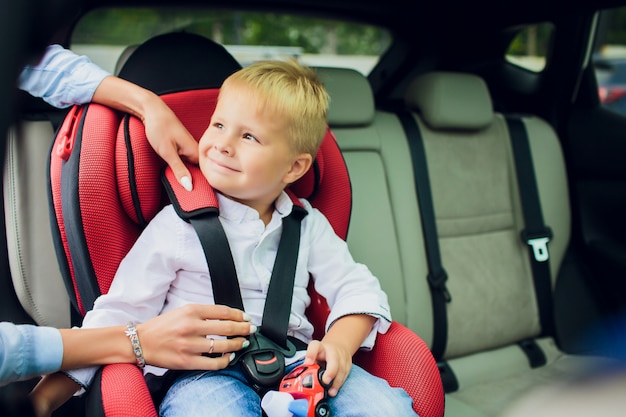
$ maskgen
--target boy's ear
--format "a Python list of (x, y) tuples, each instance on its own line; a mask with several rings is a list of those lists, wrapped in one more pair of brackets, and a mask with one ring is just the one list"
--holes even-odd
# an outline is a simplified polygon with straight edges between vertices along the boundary
[(296, 156), (292, 164), (291, 168), (286, 174), (284, 178), (284, 183), (290, 184), (296, 181), (304, 175), (312, 165), (312, 156), (307, 153), (303, 153)]

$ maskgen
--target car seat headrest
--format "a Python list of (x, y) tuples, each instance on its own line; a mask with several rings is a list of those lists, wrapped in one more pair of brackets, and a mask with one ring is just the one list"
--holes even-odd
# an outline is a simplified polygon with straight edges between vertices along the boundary
[(352, 69), (342, 68), (317, 67), (315, 69), (319, 77), (331, 98), (328, 111), (328, 122), (331, 127), (351, 127), (368, 125), (373, 122), (374, 112), (374, 99), (372, 90), (367, 78), (357, 71)]
[[(166, 197), (163, 193), (160, 180), (162, 168), (166, 164), (153, 150), (147, 139), (144, 125), (141, 120), (133, 116), (128, 115), (120, 122), (116, 134), (115, 175), (119, 192), (119, 199), (124, 210), (134, 223), (143, 226), (146, 221), (152, 218), (163, 205)], [(193, 137), (198, 141), (208, 126), (217, 101), (219, 89), (198, 89), (165, 94), (161, 96), (165, 102), (184, 125)]]
[(242, 67), (222, 45), (200, 35), (184, 32), (173, 32), (153, 37), (137, 47), (127, 58), (120, 70), (118, 76), (153, 91), (157, 94), (163, 94), (177, 91), (220, 87), (224, 79)]
[(431, 72), (420, 76), (411, 83), (405, 95), (405, 102), (408, 107), (421, 113), (426, 124), (433, 129), (458, 130), (482, 130), (492, 123), (494, 116), (492, 101), (486, 84), (482, 78), (472, 74), (448, 72)]

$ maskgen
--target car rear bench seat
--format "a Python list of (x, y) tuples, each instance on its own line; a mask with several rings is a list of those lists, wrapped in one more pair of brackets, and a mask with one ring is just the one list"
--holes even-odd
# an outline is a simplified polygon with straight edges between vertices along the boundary
[[(519, 238), (524, 225), (508, 129), (503, 115), (494, 112), (487, 87), (481, 78), (467, 74), (435, 73), (420, 77), (407, 92), (406, 102), (422, 132), (427, 159), (442, 261), (449, 277), (447, 287), (453, 299), (447, 306), (447, 344), (440, 361), (454, 375), (457, 386), (446, 394), (446, 416), (498, 416), (512, 403), (532, 389), (575, 376), (596, 363), (597, 357), (568, 354), (562, 351), (552, 335), (542, 336), (527, 245)], [(329, 123), (340, 145), (350, 173), (354, 206), (347, 240), (355, 259), (366, 264), (380, 279), (389, 296), (393, 317), (413, 330), (432, 346), (435, 322), (427, 279), (428, 266), (408, 140), (396, 113), (375, 109), (372, 91), (365, 77), (352, 69), (316, 68), (331, 95)], [(549, 243), (551, 278), (556, 279), (570, 240), (570, 211), (564, 162), (557, 136), (546, 121), (527, 115), (523, 120), (528, 133), (544, 220), (555, 235)], [(526, 340), (545, 357), (545, 365), (532, 369), (528, 357), (518, 342)]]
[[(512, 147), (505, 116), (494, 111), (487, 86), (481, 78), (468, 74), (437, 72), (423, 75), (413, 82), (406, 93), (406, 104), (413, 112), (423, 137), (442, 263), (448, 275), (447, 287), (452, 299), (447, 305), (447, 341), (442, 358), (456, 377), (458, 388), (447, 395), (489, 416), (495, 416), (526, 392), (542, 385), (574, 377), (589, 367), (598, 365), (599, 357), (565, 354), (557, 344), (553, 332), (545, 333), (541, 326), (528, 245), (519, 237), (525, 226)], [(538, 117), (524, 115), (521, 119), (526, 129), (544, 223), (551, 228), (553, 236), (548, 245), (552, 293), (570, 240), (570, 208), (566, 171), (559, 140), (551, 126)], [(543, 353), (546, 364), (532, 369), (520, 341), (535, 355)]]

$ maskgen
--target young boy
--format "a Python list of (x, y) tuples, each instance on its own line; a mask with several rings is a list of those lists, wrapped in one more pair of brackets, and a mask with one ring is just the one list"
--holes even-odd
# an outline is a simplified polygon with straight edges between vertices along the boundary
[[(258, 62), (233, 74), (223, 84), (215, 111), (199, 145), (199, 163), (202, 173), (218, 193), (220, 219), (230, 244), (245, 310), (256, 325), (260, 324), (272, 269), (282, 229), (282, 218), (290, 214), (294, 205), (284, 190), (309, 170), (326, 129), (327, 93), (313, 71), (292, 61)], [(359, 348), (372, 348), (377, 332), (386, 333), (391, 321), (387, 299), (377, 280), (366, 267), (353, 260), (344, 241), (336, 236), (327, 219), (305, 200), (301, 201), (308, 213), (302, 221), (300, 243), (288, 333), (309, 345), (290, 359), (286, 372), (303, 362), (325, 361), (324, 383), (331, 383), (329, 404), (335, 416), (414, 416), (411, 399), (403, 390), (390, 387), (387, 383), (352, 364), (352, 357)], [(184, 304), (213, 301), (210, 277), (203, 251), (194, 228), (179, 218), (172, 206), (166, 206), (150, 223), (122, 263), (108, 293), (100, 297), (85, 318), (83, 327), (96, 327), (133, 320), (140, 322)], [(186, 373), (174, 381), (160, 405), (160, 416), (261, 416), (260, 398), (243, 374), (238, 363), (223, 370)], [(304, 313), (310, 300), (307, 289), (310, 276), (314, 281), (316, 290), (326, 298), (331, 308), (326, 335), (319, 341), (312, 340), (313, 328)], [(51, 391), (50, 397), (69, 395), (79, 387), (70, 380), (66, 379)], [(87, 388), (93, 369), (69, 373), (75, 381)], [(146, 367), (147, 372), (163, 374), (163, 370)], [(36, 401), (48, 401), (42, 396), (34, 395)], [(42, 392), (49, 392), (44, 380)]]

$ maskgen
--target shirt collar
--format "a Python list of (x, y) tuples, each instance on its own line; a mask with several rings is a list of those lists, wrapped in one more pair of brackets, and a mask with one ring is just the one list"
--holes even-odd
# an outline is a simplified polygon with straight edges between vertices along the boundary
[[(241, 222), (260, 219), (259, 214), (256, 210), (246, 205), (231, 199), (218, 192), (216, 192), (218, 200), (220, 217), (230, 221)], [(287, 193), (283, 191), (274, 202), (274, 210), (279, 214), (281, 218), (290, 214), (293, 208), (293, 202)]]

